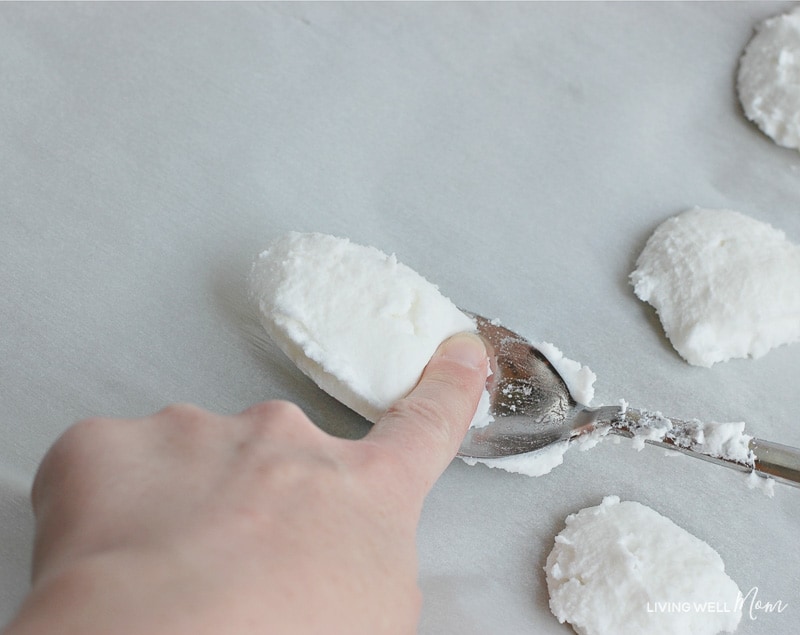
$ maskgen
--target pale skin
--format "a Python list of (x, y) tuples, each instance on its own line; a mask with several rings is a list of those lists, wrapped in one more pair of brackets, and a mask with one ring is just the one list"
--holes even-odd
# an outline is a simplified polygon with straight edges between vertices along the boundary
[(472, 417), (486, 379), (486, 352), (478, 336), (461, 334), (441, 344), (413, 392), (393, 406), (363, 440), (334, 439), (319, 429), (292, 403), (276, 401), (260, 403), (235, 416), (221, 416), (187, 405), (172, 406), (144, 419), (88, 419), (69, 428), (44, 458), (34, 482), (31, 498), (37, 526), (30, 593), (3, 635), (96, 635), (326, 634), (415, 634), (422, 601), (417, 582), (416, 530), (425, 496), (455, 454)]

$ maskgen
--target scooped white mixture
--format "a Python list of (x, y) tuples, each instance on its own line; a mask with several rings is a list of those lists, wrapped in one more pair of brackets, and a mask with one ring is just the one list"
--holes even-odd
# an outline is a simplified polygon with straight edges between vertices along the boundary
[(557, 535), (545, 567), (551, 610), (561, 623), (569, 622), (580, 635), (684, 635), (712, 635), (722, 632), (734, 632), (741, 618), (741, 595), (737, 584), (725, 573), (722, 558), (709, 545), (650, 508), (637, 502), (622, 501), (616, 496), (607, 496), (599, 506), (587, 508), (567, 517), (565, 529)]
[(781, 146), (800, 149), (800, 7), (789, 13), (771, 18), (760, 24), (754, 36), (748, 44), (740, 61), (737, 85), (740, 101), (747, 117), (758, 125), (761, 130)]
[[(258, 305), (262, 324), (271, 337), (296, 365), (325, 391), (372, 422), (377, 421), (390, 405), (410, 392), (418, 381), (425, 366), (440, 343), (457, 332), (476, 332), (475, 321), (463, 313), (432, 284), (396, 259), (374, 248), (353, 244), (349, 240), (318, 233), (292, 232), (274, 241), (254, 262), (250, 277), (251, 295)], [(485, 392), (473, 422), (478, 425), (488, 422), (489, 393)]]
[(630, 277), (637, 296), (655, 307), (667, 336), (679, 354), (690, 364), (705, 367), (733, 358), (760, 357), (776, 346), (800, 341), (800, 248), (787, 240), (783, 232), (738, 212), (729, 210), (694, 208), (669, 219), (660, 225), (648, 240)]

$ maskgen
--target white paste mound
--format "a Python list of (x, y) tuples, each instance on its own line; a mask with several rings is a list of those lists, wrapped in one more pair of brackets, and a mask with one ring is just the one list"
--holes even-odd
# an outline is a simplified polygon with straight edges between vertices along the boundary
[[(372, 422), (376, 421), (392, 403), (408, 394), (418, 381), (425, 366), (440, 343), (458, 332), (476, 332), (476, 324), (438, 291), (437, 287), (403, 264), (374, 248), (357, 245), (345, 239), (317, 233), (291, 233), (278, 239), (256, 259), (250, 275), (251, 295), (258, 304), (262, 324), (272, 338), (296, 365), (325, 391)], [(488, 392), (476, 416), (476, 420), (488, 417)]]
[(648, 507), (636, 502), (621, 502), (617, 496), (608, 496), (599, 506), (587, 508), (567, 517), (565, 529), (558, 535), (545, 567), (551, 610), (561, 623), (569, 622), (580, 635), (712, 635), (722, 632), (733, 632), (742, 618), (739, 586), (724, 572), (724, 564), (718, 553), (707, 544)]
[(789, 13), (768, 19), (758, 26), (756, 34), (748, 44), (740, 61), (737, 85), (740, 100), (747, 117), (758, 125), (761, 130), (781, 146), (800, 149), (800, 7)]
[(760, 357), (775, 347), (800, 340), (800, 248), (787, 240), (783, 232), (735, 211), (694, 208), (667, 220), (656, 229), (637, 260), (636, 267), (630, 278), (637, 296), (655, 307), (667, 336), (679, 354), (690, 364), (705, 367), (733, 358)]

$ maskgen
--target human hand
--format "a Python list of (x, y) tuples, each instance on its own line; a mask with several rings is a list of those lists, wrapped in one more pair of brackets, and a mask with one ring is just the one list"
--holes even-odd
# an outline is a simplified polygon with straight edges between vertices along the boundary
[(37, 523), (31, 592), (5, 635), (73, 634), (228, 635), (243, 633), (409, 634), (416, 631), (421, 599), (417, 584), (415, 533), (424, 497), (456, 452), (477, 405), (486, 376), (486, 353), (478, 337), (459, 335), (440, 346), (411, 395), (395, 404), (363, 440), (353, 441), (331, 437), (315, 426), (297, 407), (286, 402), (264, 402), (232, 417), (213, 414), (191, 406), (172, 406), (152, 416), (135, 420), (89, 419), (69, 428), (44, 458), (31, 493)]

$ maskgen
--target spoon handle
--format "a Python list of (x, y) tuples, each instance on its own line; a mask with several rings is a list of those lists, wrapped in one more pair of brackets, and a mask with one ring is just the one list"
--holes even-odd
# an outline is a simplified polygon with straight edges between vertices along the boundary
[[(670, 450), (678, 451), (688, 455), (744, 472), (755, 472), (764, 477), (769, 477), (789, 485), (800, 487), (800, 449), (778, 443), (750, 437), (747, 447), (742, 446), (743, 452), (748, 450), (752, 453), (750, 460), (746, 461), (733, 457), (717, 456), (704, 451), (702, 436), (696, 433), (703, 431), (703, 425), (698, 421), (683, 421), (675, 419), (669, 419), (660, 414), (632, 409), (617, 410), (616, 414), (611, 415), (610, 408), (600, 408), (597, 412), (599, 421), (605, 420), (610, 426), (610, 432), (632, 438), (639, 436), (646, 442)], [(741, 438), (742, 445), (748, 437)]]
[[(704, 453), (694, 449), (679, 446), (673, 443), (649, 439), (644, 442), (669, 450), (678, 451), (687, 455), (730, 468), (745, 472), (755, 472), (763, 477), (768, 477), (785, 484), (800, 487), (800, 449), (773, 442), (753, 438), (749, 445), (755, 457), (754, 464), (749, 465), (736, 461)], [(615, 430), (613, 432), (631, 437), (634, 435)]]
[(753, 438), (750, 442), (750, 447), (755, 456), (755, 471), (763, 475), (772, 477), (784, 483), (800, 487), (800, 449), (761, 439)]

